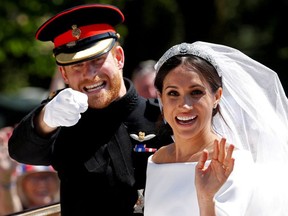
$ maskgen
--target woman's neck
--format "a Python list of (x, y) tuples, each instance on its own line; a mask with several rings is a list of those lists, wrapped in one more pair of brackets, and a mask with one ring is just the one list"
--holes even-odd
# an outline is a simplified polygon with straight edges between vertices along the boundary
[(209, 153), (212, 152), (213, 148), (213, 144), (215, 139), (219, 139), (219, 138), (216, 134), (212, 133), (206, 136), (196, 137), (195, 137), (191, 139), (183, 139), (176, 136), (174, 138), (175, 143), (171, 145), (169, 150), (172, 157), (174, 157), (175, 162), (197, 162), (204, 149), (207, 149)]

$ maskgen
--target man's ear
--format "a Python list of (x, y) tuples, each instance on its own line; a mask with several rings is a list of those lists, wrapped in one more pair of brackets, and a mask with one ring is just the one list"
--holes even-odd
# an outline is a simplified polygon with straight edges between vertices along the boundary
[(122, 70), (124, 66), (125, 59), (124, 52), (123, 48), (121, 46), (117, 46), (113, 49), (115, 49), (114, 51), (114, 55), (116, 59), (118, 67)]
[(65, 83), (65, 84), (69, 84), (68, 78), (67, 77), (65, 69), (63, 66), (58, 66), (58, 70), (59, 70)]

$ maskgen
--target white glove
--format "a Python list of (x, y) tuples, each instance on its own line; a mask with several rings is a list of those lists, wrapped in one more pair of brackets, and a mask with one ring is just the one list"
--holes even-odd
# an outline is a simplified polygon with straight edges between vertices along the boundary
[(78, 91), (73, 90), (70, 88), (66, 88), (68, 89), (63, 90), (57, 95), (48, 103), (46, 104), (44, 114), (43, 120), (48, 126), (53, 128), (61, 126), (65, 126), (67, 127), (75, 125), (81, 117), (81, 113), (85, 112), (88, 107), (88, 96), (85, 94)]

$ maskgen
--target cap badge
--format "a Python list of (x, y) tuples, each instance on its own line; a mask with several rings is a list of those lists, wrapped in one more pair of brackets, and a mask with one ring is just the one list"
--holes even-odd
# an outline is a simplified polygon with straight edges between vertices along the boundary
[(79, 39), (81, 34), (81, 30), (78, 28), (77, 29), (77, 25), (72, 25), (72, 36), (78, 39)]

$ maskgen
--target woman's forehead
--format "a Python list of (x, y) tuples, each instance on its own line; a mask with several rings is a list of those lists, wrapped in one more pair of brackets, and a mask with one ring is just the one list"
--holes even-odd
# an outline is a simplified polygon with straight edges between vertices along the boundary
[(202, 82), (204, 80), (205, 80), (203, 76), (197, 71), (193, 69), (181, 66), (178, 66), (170, 71), (167, 75), (164, 80), (164, 84), (166, 82), (172, 82), (172, 83), (176, 81), (185, 81), (189, 82), (193, 80), (198, 80)]

